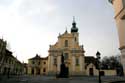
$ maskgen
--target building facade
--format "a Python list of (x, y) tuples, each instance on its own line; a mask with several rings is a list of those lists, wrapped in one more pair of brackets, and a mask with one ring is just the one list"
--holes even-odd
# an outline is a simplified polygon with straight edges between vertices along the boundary
[(4, 61), (3, 61), (1, 69), (1, 74), (4, 75), (19, 75), (23, 74), (23, 67), (22, 63), (18, 60), (17, 59), (17, 58), (12, 55), (12, 52), (6, 49)]
[(28, 74), (31, 75), (47, 75), (48, 71), (47, 73), (48, 67), (48, 57), (44, 58), (42, 58), (37, 54), (36, 56), (28, 60)]
[(58, 40), (54, 45), (50, 45), (49, 51), (48, 62), (48, 74), (51, 75), (59, 74), (60, 70), (61, 60), (61, 55), (65, 56), (64, 57), (64, 60), (65, 64), (68, 68), (69, 72), (69, 75), (85, 75), (85, 70), (84, 55), (85, 51), (84, 50), (83, 45), (79, 45), (79, 34), (77, 26), (76, 28), (76, 23), (77, 22), (73, 21), (71, 31), (69, 34), (67, 30), (62, 34), (59, 34), (58, 39)]
[(2, 39), (0, 39), (0, 74), (3, 75), (16, 75), (23, 74), (23, 67), (22, 63), (18, 60), (17, 59), (17, 58), (13, 56), (13, 53), (6, 48), (7, 44), (6, 41), (5, 41)]
[(0, 75), (2, 72), (2, 70), (5, 57), (6, 49), (6, 41), (5, 41), (2, 39), (0, 39)]
[(119, 38), (119, 42), (120, 48), (119, 48), (121, 52), (121, 62), (123, 66), (124, 72), (125, 75), (125, 0), (109, 0), (109, 3), (110, 1), (113, 5), (115, 12), (115, 17), (113, 18), (115, 18), (118, 31)]

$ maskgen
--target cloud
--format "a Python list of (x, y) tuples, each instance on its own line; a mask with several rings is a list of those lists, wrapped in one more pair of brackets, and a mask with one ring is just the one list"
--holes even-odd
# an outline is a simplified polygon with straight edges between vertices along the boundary
[(20, 5), (18, 10), (21, 15), (26, 15), (30, 16), (28, 15), (41, 14), (47, 14), (48, 15), (54, 11), (55, 11), (56, 7), (56, 6), (48, 2), (48, 0), (22, 0), (21, 4)]
[(0, 6), (8, 7), (16, 0), (0, 0)]
[[(12, 0), (14, 1), (9, 3), (3, 2), (5, 4), (0, 5), (0, 34), (1, 38), (3, 36), (5, 40), (9, 43), (11, 49), (9, 50), (13, 51), (15, 57), (16, 55), (22, 62), (22, 60), (27, 61), (28, 58), (33, 57), (36, 53), (43, 54), (42, 56), (47, 56), (48, 54), (48, 48), (50, 43), (52, 43), (53, 42), (48, 40), (52, 40), (52, 37), (49, 36), (54, 33), (49, 31), (45, 31), (47, 30), (47, 25), (46, 27), (44, 26), (48, 24), (43, 24), (50, 22), (49, 16), (50, 18), (52, 14), (53, 14), (56, 8), (55, 7), (53, 4), (46, 2), (48, 1), (36, 0)], [(42, 23), (41, 21), (42, 18)], [(52, 18), (54, 18), (53, 16)], [(49, 35), (47, 34), (51, 34)]]
[[(48, 54), (49, 44), (53, 44), (57, 41), (57, 37), (59, 32), (63, 33), (65, 30), (65, 26), (66, 26), (71, 29), (72, 17), (73, 15), (77, 16), (76, 19), (80, 34), (80, 40), (82, 44), (84, 44), (85, 48), (88, 48), (84, 51), (86, 51), (86, 55), (91, 55), (95, 54), (93, 52), (99, 49), (105, 50), (104, 51), (104, 52), (109, 54), (109, 51), (112, 52), (111, 54), (116, 52), (116, 50), (112, 51), (113, 47), (117, 41), (115, 37), (115, 32), (111, 30), (115, 28), (111, 27), (115, 27), (112, 22), (110, 22), (112, 14), (109, 8), (109, 13), (105, 15), (104, 13), (105, 11), (106, 12), (108, 8), (104, 9), (101, 8), (105, 8), (104, 5), (104, 1), (96, 0), (94, 0), (94, 3), (89, 3), (89, 0), (77, 0), (79, 1), (71, 0), (57, 0), (7, 0), (0, 0), (0, 36), (1, 36), (10, 43), (10, 47), (13, 52), (14, 52), (14, 56), (17, 56), (22, 62), (22, 60), (27, 61), (27, 59), (33, 57), (37, 53), (41, 54), (43, 56), (47, 56)], [(114, 46), (115, 49), (119, 46)], [(105, 4), (106, 8), (108, 4)], [(104, 12), (99, 12), (99, 11), (103, 11)], [(111, 43), (114, 41), (114, 44)], [(96, 2), (98, 2), (98, 6)], [(113, 32), (113, 35), (109, 35), (112, 34)], [(106, 35), (104, 34), (107, 33)], [(101, 44), (104, 43), (103, 45)]]

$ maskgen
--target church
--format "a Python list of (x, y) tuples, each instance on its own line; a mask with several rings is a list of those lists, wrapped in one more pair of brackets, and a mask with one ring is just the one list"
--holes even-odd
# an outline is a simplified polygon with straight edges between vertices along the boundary
[[(50, 75), (52, 76), (59, 75), (59, 74), (61, 71), (61, 57), (63, 54), (64, 60), (65, 61), (63, 61), (67, 69), (69, 77), (70, 76), (82, 76), (86, 75), (90, 76), (94, 76), (98, 75), (97, 63), (96, 64), (97, 60), (92, 56), (85, 56), (85, 51), (83, 45), (80, 45), (79, 42), (79, 36), (78, 27), (76, 25), (75, 19), (73, 19), (72, 28), (71, 26), (71, 31), (69, 32), (66, 30), (63, 34), (59, 34), (57, 42), (53, 45), (50, 45), (49, 50), (48, 49), (49, 54), (45, 59), (40, 57), (41, 56), (37, 55), (34, 57), (28, 60), (28, 74), (33, 75), (31, 74), (40, 75)], [(116, 75), (116, 71), (114, 70), (101, 70), (104, 74), (105, 75)]]
[(73, 20), (72, 27), (71, 26), (71, 30), (70, 34), (67, 30), (62, 34), (59, 34), (58, 39), (58, 40), (54, 45), (50, 45), (49, 51), (48, 62), (48, 74), (52, 75), (53, 74), (57, 73), (57, 75), (60, 71), (61, 59), (61, 54), (63, 53), (64, 58), (64, 62), (66, 66), (67, 66), (69, 71), (69, 75), (83, 75), (85, 74), (85, 70), (84, 55), (85, 51), (84, 50), (83, 45), (79, 45), (79, 36), (78, 27), (77, 29), (75, 20)]

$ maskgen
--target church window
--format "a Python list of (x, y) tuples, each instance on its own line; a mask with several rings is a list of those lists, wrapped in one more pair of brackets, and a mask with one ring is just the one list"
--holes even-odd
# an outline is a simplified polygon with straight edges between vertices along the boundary
[(55, 57), (54, 59), (54, 65), (58, 64), (57, 63), (57, 59)]
[(76, 66), (79, 66), (79, 60), (80, 59), (76, 58)]
[(68, 40), (65, 40), (65, 47), (68, 47)]
[(64, 53), (64, 60), (67, 60), (68, 58), (68, 53)]
[(75, 36), (75, 38), (75, 43), (77, 40)]

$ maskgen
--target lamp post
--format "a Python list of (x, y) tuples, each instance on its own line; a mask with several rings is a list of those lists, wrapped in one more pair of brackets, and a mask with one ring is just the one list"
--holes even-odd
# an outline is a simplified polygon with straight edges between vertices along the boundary
[(98, 62), (98, 67), (99, 79), (98, 78), (99, 83), (101, 83), (101, 79), (100, 70), (100, 60), (101, 56), (100, 58), (101, 53), (98, 51), (97, 51), (96, 55)]

